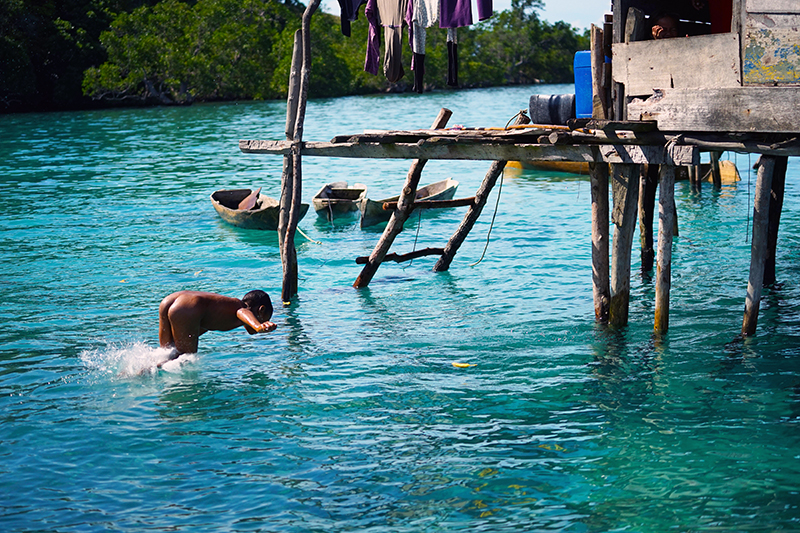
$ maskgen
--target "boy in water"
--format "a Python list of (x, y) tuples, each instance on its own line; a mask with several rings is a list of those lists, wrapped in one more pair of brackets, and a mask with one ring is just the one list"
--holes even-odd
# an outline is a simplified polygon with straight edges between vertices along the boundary
[(241, 300), (212, 293), (189, 291), (176, 292), (164, 298), (159, 306), (159, 343), (162, 348), (175, 348), (174, 352), (169, 359), (174, 359), (184, 353), (197, 353), (199, 336), (208, 331), (228, 331), (243, 325), (249, 334), (270, 332), (276, 329), (276, 325), (269, 321), (273, 312), (271, 301), (266, 292), (259, 290), (254, 290), (247, 293)]

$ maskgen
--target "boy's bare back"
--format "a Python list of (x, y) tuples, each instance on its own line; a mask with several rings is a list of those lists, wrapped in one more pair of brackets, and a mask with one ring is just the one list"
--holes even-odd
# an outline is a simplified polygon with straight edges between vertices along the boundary
[(159, 344), (163, 347), (174, 347), (177, 352), (175, 356), (185, 353), (196, 353), (198, 346), (198, 337), (207, 331), (228, 331), (243, 325), (250, 334), (272, 331), (277, 326), (269, 321), (272, 314), (272, 307), (268, 296), (262, 291), (251, 291), (242, 300), (217, 294), (193, 291), (181, 291), (172, 294), (163, 299), (159, 308)]

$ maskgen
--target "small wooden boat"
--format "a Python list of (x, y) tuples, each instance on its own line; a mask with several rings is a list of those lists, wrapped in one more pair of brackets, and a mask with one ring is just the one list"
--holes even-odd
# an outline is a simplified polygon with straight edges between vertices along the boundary
[(318, 215), (329, 220), (338, 216), (350, 214), (358, 211), (366, 196), (367, 186), (363, 184), (357, 183), (351, 186), (345, 181), (328, 183), (317, 192), (312, 199), (313, 206)]
[[(232, 225), (247, 229), (254, 229), (276, 231), (278, 227), (280, 204), (279, 200), (260, 194), (260, 188), (254, 191), (250, 189), (221, 190), (214, 192), (211, 196), (212, 205), (223, 220)], [(301, 204), (300, 219), (304, 216), (309, 208), (309, 204)]]
[[(361, 205), (361, 227), (363, 228), (387, 221), (391, 218), (393, 210), (383, 210), (383, 204), (387, 202), (396, 202), (400, 199), (398, 195), (393, 197), (375, 201), (366, 198)], [(449, 178), (448, 179), (428, 185), (418, 189), (415, 196), (415, 201), (438, 200), (451, 200), (455, 193), (459, 184), (456, 180)]]

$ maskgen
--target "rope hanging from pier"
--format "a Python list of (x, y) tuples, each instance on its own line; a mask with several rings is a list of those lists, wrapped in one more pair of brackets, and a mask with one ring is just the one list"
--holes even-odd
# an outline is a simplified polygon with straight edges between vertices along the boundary
[(478, 261), (467, 266), (473, 267), (479, 264), (483, 260), (489, 244), (490, 240), (491, 233), (495, 220), (499, 205), (503, 182), (503, 176), (501, 173), (500, 179), (500, 183), (498, 189), (498, 194), (497, 196), (495, 210), (493, 214), (489, 229), (487, 233), (487, 237), (484, 249)]

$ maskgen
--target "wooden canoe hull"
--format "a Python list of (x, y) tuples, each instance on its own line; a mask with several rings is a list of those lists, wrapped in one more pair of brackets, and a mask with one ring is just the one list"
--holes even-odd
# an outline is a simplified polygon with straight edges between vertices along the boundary
[[(387, 202), (398, 202), (399, 196), (392, 197), (376, 201), (366, 198), (361, 205), (361, 226), (362, 228), (388, 221), (391, 217), (393, 211), (383, 209), (383, 204)], [(449, 200), (453, 198), (459, 184), (458, 181), (448, 178), (448, 179), (428, 185), (417, 190), (415, 197), (415, 201), (428, 200)]]
[(336, 217), (351, 214), (357, 212), (360, 208), (362, 203), (366, 197), (367, 185), (356, 183), (350, 187), (346, 181), (340, 181), (326, 184), (316, 193), (312, 199), (312, 205), (319, 216), (329, 220)]
[[(246, 229), (252, 229), (272, 231), (276, 231), (278, 227), (280, 204), (278, 200), (259, 193), (255, 209), (245, 210), (240, 210), (236, 208), (243, 199), (250, 195), (252, 189), (235, 189), (233, 190), (222, 190), (214, 192), (211, 196), (212, 204), (219, 215), (224, 221), (234, 226)], [(301, 204), (300, 219), (304, 217), (309, 207), (309, 204)]]

